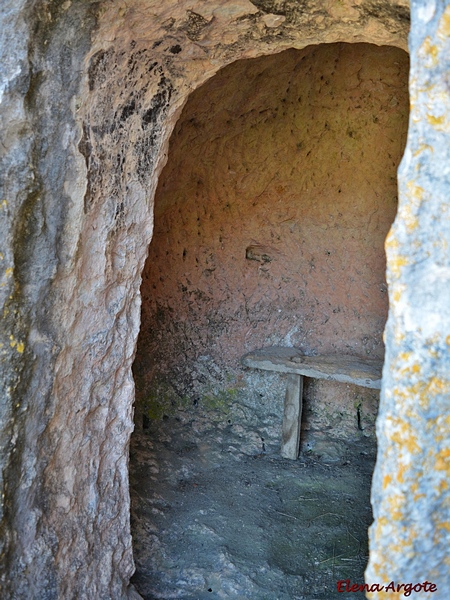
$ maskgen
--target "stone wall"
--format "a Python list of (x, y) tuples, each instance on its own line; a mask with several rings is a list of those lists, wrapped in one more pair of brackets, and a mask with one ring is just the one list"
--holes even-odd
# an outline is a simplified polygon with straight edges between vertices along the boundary
[[(372, 488), (372, 500), (375, 521), (370, 532), (370, 560), (366, 575), (366, 581), (423, 583), (426, 579), (438, 587), (432, 596), (445, 598), (450, 588), (448, 549), (450, 544), (450, 516), (448, 486), (450, 471), (450, 419), (449, 415), (450, 381), (450, 309), (448, 301), (450, 281), (449, 229), (450, 143), (450, 89), (448, 84), (450, 69), (450, 6), (414, 2), (412, 6), (413, 28), (410, 37), (411, 74), (410, 81), (411, 110), (407, 147), (399, 169), (399, 211), (386, 242), (390, 309), (386, 332), (386, 358), (383, 376), (384, 382), (377, 425), (378, 457)], [(375, 598), (393, 598), (390, 592), (369, 594)]]
[[(259, 427), (259, 435), (279, 448), (281, 413), (285, 384), (283, 377), (243, 369), (238, 362), (244, 353), (268, 345), (294, 345), (308, 354), (346, 354), (383, 359), (382, 335), (387, 315), (384, 240), (397, 211), (397, 168), (405, 145), (408, 114), (408, 55), (399, 49), (361, 44), (329, 44), (238, 62), (226, 67), (190, 96), (171, 138), (168, 162), (161, 175), (155, 201), (155, 229), (143, 277), (142, 327), (134, 369), (137, 385), (138, 407), (153, 417), (174, 414), (196, 420), (211, 418)], [(359, 435), (373, 436), (379, 393), (356, 386), (308, 380), (304, 440), (311, 449), (315, 437), (355, 438)]]
[[(123, 2), (5, 0), (1, 13), (1, 117), (2, 121), (1, 272), (0, 300), (2, 313), (0, 462), (1, 472), (1, 595), (8, 598), (120, 599), (134, 595), (128, 584), (133, 568), (129, 527), (128, 446), (132, 425), (133, 382), (131, 370), (139, 327), (141, 273), (151, 236), (153, 194), (166, 157), (169, 137), (188, 95), (222, 67), (234, 61), (321, 43), (364, 42), (407, 48), (408, 6), (404, 0), (285, 1), (213, 0), (209, 2), (128, 0)], [(388, 365), (380, 419), (380, 461), (374, 486), (375, 524), (368, 577), (404, 579), (414, 573), (427, 578), (431, 555), (434, 577), (444, 590), (448, 573), (441, 518), (449, 494), (439, 480), (446, 462), (444, 407), (444, 373), (431, 404), (440, 414), (407, 410), (410, 431), (419, 430), (421, 454), (400, 454), (413, 448), (410, 436), (389, 427), (389, 416), (407, 416), (399, 393), (411, 394), (405, 406), (415, 406), (417, 389), (398, 388), (390, 374), (399, 372), (401, 381), (421, 385), (445, 367), (444, 344), (449, 328), (445, 307), (448, 261), (446, 247), (425, 243), (419, 248), (415, 235), (443, 228), (449, 175), (445, 172), (448, 100), (445, 84), (448, 68), (448, 8), (443, 4), (413, 3), (412, 75), (414, 118), (406, 171), (427, 157), (414, 144), (431, 145), (435, 158), (420, 163), (424, 201), (418, 204), (414, 189), (403, 186), (399, 217), (391, 240), (390, 277), (394, 306), (387, 330)], [(412, 518), (415, 530), (426, 532), (402, 564), (391, 537), (408, 530)], [(425, 313), (436, 331), (438, 348), (418, 372), (411, 361), (424, 357), (429, 332), (418, 334)], [(432, 474), (429, 489), (420, 489), (419, 512), (409, 510), (421, 468)], [(399, 481), (402, 497), (383, 476), (385, 466), (408, 465)], [(418, 281), (439, 282), (439, 292), (414, 296)], [(416, 215), (418, 226), (409, 237), (410, 217)], [(429, 71), (434, 87), (421, 86)], [(427, 546), (436, 534), (436, 551)], [(435, 483), (443, 492), (433, 497)]]

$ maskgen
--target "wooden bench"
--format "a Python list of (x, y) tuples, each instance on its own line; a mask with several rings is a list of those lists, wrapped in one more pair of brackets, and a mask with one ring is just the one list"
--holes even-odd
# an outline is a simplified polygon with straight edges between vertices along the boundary
[(374, 389), (381, 389), (381, 375), (383, 362), (379, 360), (353, 357), (344, 355), (305, 356), (297, 348), (279, 347), (268, 347), (246, 354), (241, 360), (243, 366), (288, 374), (283, 417), (281, 453), (283, 457), (295, 460), (298, 456), (299, 450), (302, 407), (303, 377), (308, 377), (348, 383)]

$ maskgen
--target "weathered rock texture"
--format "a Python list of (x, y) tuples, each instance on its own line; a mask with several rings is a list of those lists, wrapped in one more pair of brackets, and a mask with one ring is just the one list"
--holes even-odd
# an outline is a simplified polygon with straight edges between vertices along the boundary
[[(127, 586), (133, 567), (129, 526), (128, 445), (132, 424), (133, 383), (131, 369), (139, 324), (139, 285), (152, 227), (152, 199), (167, 150), (168, 140), (187, 95), (222, 67), (236, 60), (324, 42), (365, 42), (406, 48), (408, 9), (405, 0), (322, 2), (223, 0), (95, 2), (5, 0), (1, 9), (1, 97), (2, 139), (1, 298), (2, 307), (0, 464), (1, 480), (1, 596), (6, 598), (123, 599), (134, 593)], [(397, 238), (400, 255), (411, 254), (411, 266), (393, 262), (391, 269), (403, 298), (391, 318), (386, 341), (392, 370), (408, 369), (409, 361), (422, 357), (435, 313), (445, 318), (446, 247), (430, 242), (445, 222), (442, 218), (448, 181), (444, 145), (434, 143), (434, 136), (447, 137), (448, 97), (445, 81), (448, 57), (448, 20), (441, 16), (445, 4), (417, 3), (414, 8), (413, 69), (414, 104), (421, 121), (412, 125), (411, 166), (430, 154), (414, 155), (416, 142), (434, 148), (434, 162), (423, 162), (423, 202), (419, 204), (411, 191), (404, 190)], [(410, 449), (413, 439), (388, 428), (389, 441), (382, 439), (374, 498), (377, 518), (372, 544), (373, 561), (369, 576), (403, 577), (409, 574), (405, 561), (420, 575), (443, 583), (446, 576), (440, 520), (449, 495), (443, 486), (440, 497), (431, 495), (447, 457), (443, 441), (439, 442), (433, 428), (444, 436), (444, 392), (435, 394), (429, 408), (419, 414), (415, 398), (399, 404), (398, 397), (407, 387), (395, 387), (388, 368), (381, 422), (386, 423), (386, 410), (395, 410), (420, 437), (420, 451), (405, 468), (402, 497), (391, 493), (391, 483), (381, 492), (380, 474), (386, 455), (397, 440)], [(390, 535), (408, 527), (410, 518), (421, 532), (412, 555), (398, 561)], [(431, 480), (416, 514), (400, 499), (411, 498), (426, 455), (430, 461)], [(439, 373), (445, 364), (444, 347), (418, 372), (401, 381), (425, 386), (432, 372)], [(414, 242), (414, 231), (405, 243), (402, 227), (416, 210), (420, 234), (432, 231), (421, 250)], [(435, 265), (425, 276), (426, 285), (439, 285), (437, 293), (413, 295), (428, 263)], [(415, 83), (423, 64), (438, 84), (430, 89)], [(396, 330), (401, 334), (405, 323), (409, 329), (402, 346), (412, 352), (409, 358), (397, 353)], [(415, 48), (424, 28), (430, 28), (430, 44)], [(449, 321), (441, 321), (436, 340), (444, 340)], [(428, 324), (418, 336), (419, 320)]]
[[(412, 2), (413, 29), (410, 38), (411, 66), (410, 86), (411, 109), (408, 145), (399, 170), (400, 205), (395, 223), (386, 241), (390, 310), (386, 331), (386, 355), (382, 400), (377, 424), (379, 451), (372, 492), (375, 522), (370, 530), (371, 556), (366, 576), (367, 582), (433, 582), (438, 590), (432, 597), (445, 598), (450, 588), (450, 514), (449, 491), (450, 461), (450, 423), (449, 410), (450, 388), (450, 266), (448, 241), (450, 237), (449, 201), (450, 177), (450, 4)], [(388, 592), (371, 594), (375, 598), (396, 597)]]
[[(265, 440), (281, 432), (279, 410), (285, 386), (277, 376), (269, 387), (267, 375), (242, 369), (238, 359), (249, 350), (272, 345), (296, 346), (307, 354), (341, 354), (383, 358), (382, 334), (387, 316), (384, 241), (397, 211), (397, 171), (406, 139), (408, 111), (408, 55), (400, 49), (363, 44), (328, 44), (232, 63), (191, 95), (172, 135), (168, 162), (161, 175), (155, 199), (155, 228), (143, 277), (143, 303), (141, 333), (135, 365), (138, 404), (153, 417), (184, 411), (192, 420), (215, 409), (219, 419), (258, 425)], [(309, 381), (307, 411), (308, 445), (313, 443), (312, 432), (346, 438), (359, 435), (358, 425), (373, 436), (378, 394), (356, 386)]]

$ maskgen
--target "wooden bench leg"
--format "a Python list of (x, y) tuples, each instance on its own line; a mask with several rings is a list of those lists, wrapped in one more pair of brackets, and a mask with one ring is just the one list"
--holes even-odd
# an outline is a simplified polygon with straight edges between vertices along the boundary
[(300, 435), (302, 408), (303, 376), (294, 374), (288, 374), (286, 393), (284, 407), (284, 412), (282, 428), (282, 434), (281, 455), (285, 458), (296, 460), (299, 453)]

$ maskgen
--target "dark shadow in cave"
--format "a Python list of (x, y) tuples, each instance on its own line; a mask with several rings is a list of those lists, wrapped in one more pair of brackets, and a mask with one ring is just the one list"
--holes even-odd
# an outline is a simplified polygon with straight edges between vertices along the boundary
[(406, 140), (408, 113), (408, 55), (397, 48), (339, 43), (294, 50), (229, 65), (192, 94), (172, 135), (168, 162), (161, 176), (155, 201), (155, 230), (142, 282), (142, 324), (134, 370), (136, 385), (136, 431), (132, 438), (130, 472), (132, 529), (137, 570), (133, 582), (144, 598), (197, 600), (204, 598), (300, 599), (340, 597), (335, 582), (345, 578), (362, 584), (367, 555), (367, 529), (371, 522), (369, 495), (376, 445), (374, 426), (379, 393), (355, 386), (311, 379), (306, 387), (300, 460), (290, 462), (279, 457), (284, 376), (243, 369), (238, 359), (249, 350), (270, 345), (296, 346), (306, 354), (344, 354), (376, 358), (383, 357), (382, 333), (387, 314), (384, 241), (397, 209), (396, 171)]

